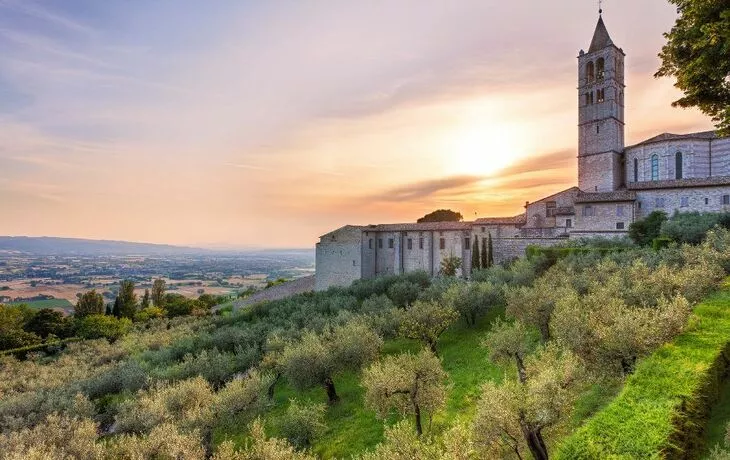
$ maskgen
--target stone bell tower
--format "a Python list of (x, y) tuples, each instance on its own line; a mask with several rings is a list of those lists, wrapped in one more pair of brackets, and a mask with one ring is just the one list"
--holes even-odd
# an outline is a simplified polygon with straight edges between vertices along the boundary
[(600, 16), (588, 52), (581, 50), (578, 57), (579, 65), (579, 129), (578, 180), (579, 188), (585, 192), (606, 192), (615, 190), (624, 184), (623, 152), (624, 148), (624, 52), (614, 44), (609, 35), (601, 15)]

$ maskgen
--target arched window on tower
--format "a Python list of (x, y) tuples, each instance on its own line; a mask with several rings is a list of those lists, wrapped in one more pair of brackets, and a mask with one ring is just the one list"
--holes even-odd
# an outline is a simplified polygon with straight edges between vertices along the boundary
[(586, 78), (589, 83), (594, 81), (595, 79), (595, 69), (594, 64), (591, 60), (586, 66)]
[(634, 158), (633, 163), (633, 168), (634, 168), (633, 172), (634, 178), (634, 182), (638, 182), (638, 159)]
[(599, 80), (603, 80), (605, 71), (605, 63), (604, 58), (600, 58), (597, 60), (596, 67), (596, 78)]
[(682, 152), (678, 151), (675, 155), (675, 178), (678, 179), (682, 179), (683, 177), (683, 156)]
[(597, 102), (600, 103), (604, 102), (605, 100), (605, 89), (600, 89), (598, 90), (597, 91)]
[(651, 156), (651, 180), (654, 181), (658, 181), (659, 179), (659, 158), (656, 154)]

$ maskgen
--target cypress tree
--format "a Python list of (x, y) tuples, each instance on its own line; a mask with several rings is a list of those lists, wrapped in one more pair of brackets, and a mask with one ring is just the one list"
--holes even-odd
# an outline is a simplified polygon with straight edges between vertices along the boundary
[(475, 236), (471, 254), (471, 271), (473, 272), (481, 268), (480, 263), (479, 238)]
[(119, 297), (117, 296), (115, 300), (114, 305), (112, 309), (112, 313), (116, 318), (120, 318), (121, 316), (121, 303)]
[(493, 244), (491, 235), (491, 231), (489, 234), (488, 232), (488, 267), (490, 267), (494, 264), (493, 249)]
[(142, 299), (140, 309), (144, 309), (150, 306), (150, 293), (149, 289), (145, 289), (144, 295)]
[(481, 268), (485, 269), (489, 268), (487, 251), (488, 251), (487, 239), (486, 238), (482, 238), (481, 258), (481, 262), (480, 264)]

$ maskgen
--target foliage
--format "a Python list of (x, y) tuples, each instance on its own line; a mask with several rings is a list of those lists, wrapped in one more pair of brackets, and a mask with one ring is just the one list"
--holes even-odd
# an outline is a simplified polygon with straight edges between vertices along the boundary
[(266, 437), (263, 424), (259, 418), (252, 423), (250, 428), (251, 438), (242, 451), (235, 451), (233, 444), (229, 441), (224, 442), (212, 458), (214, 460), (316, 460), (314, 457), (305, 452), (297, 452), (288, 442), (279, 439)]
[(417, 433), (422, 435), (422, 414), (427, 413), (432, 413), (443, 406), (445, 401), (445, 383), (446, 375), (438, 358), (428, 350), (423, 350), (418, 354), (405, 353), (395, 356), (390, 356), (368, 368), (364, 374), (363, 385), (366, 389), (365, 403), (373, 409), (382, 417), (386, 417), (393, 408), (404, 416), (414, 415)]
[(473, 271), (481, 269), (481, 264), (479, 244), (479, 237), (475, 236), (471, 249), (471, 270)]
[(144, 310), (150, 307), (150, 294), (149, 289), (145, 289), (143, 297), (140, 303), (140, 310)]
[(165, 308), (165, 297), (166, 283), (164, 279), (155, 279), (152, 286), (151, 299), (154, 306), (161, 308)]
[(483, 316), (488, 313), (491, 309), (504, 304), (504, 294), (501, 286), (493, 284), (489, 282), (458, 282), (451, 285), (443, 295), (443, 304), (459, 313), (469, 325), (475, 325), (478, 318)]
[(550, 273), (558, 276), (544, 276), (536, 281), (533, 287), (518, 286), (507, 290), (507, 315), (516, 318), (540, 331), (543, 341), (547, 341), (551, 338), (550, 327), (550, 320), (557, 301), (563, 298), (572, 291), (570, 287), (562, 286), (562, 280), (558, 279), (560, 271)]
[(646, 218), (632, 222), (629, 227), (629, 236), (636, 244), (644, 246), (650, 245), (653, 240), (654, 239), (660, 236), (663, 223), (667, 220), (667, 214), (662, 211), (652, 211)]
[(446, 432), (442, 437), (438, 438), (417, 435), (408, 422), (402, 421), (385, 429), (385, 441), (379, 444), (375, 450), (358, 457), (362, 460), (466, 460), (478, 458), (471, 437), (470, 431), (460, 424), (455, 426)]
[(397, 306), (401, 308), (405, 308), (410, 305), (416, 300), (417, 300), (421, 291), (421, 287), (419, 285), (405, 280), (394, 283), (388, 288), (387, 295), (393, 302)]
[(106, 458), (125, 460), (156, 459), (163, 460), (175, 460), (179, 459), (202, 460), (206, 458), (204, 449), (198, 432), (186, 433), (172, 423), (165, 423), (153, 428), (148, 435), (123, 434), (112, 439), (107, 448)]
[(81, 318), (85, 316), (96, 314), (104, 314), (105, 310), (103, 296), (94, 289), (83, 293), (79, 299), (74, 311), (74, 317)]
[(280, 417), (277, 422), (280, 431), (285, 438), (295, 447), (299, 449), (305, 448), (311, 446), (313, 440), (318, 438), (322, 434), (326, 428), (324, 421), (326, 406), (323, 404), (304, 404), (296, 400), (292, 400), (284, 416)]
[(71, 319), (64, 316), (61, 312), (45, 308), (37, 311), (27, 323), (23, 329), (27, 332), (33, 333), (45, 339), (51, 335), (62, 338), (66, 338), (73, 335), (73, 323)]
[(525, 360), (524, 369), (518, 379), (508, 379), (500, 385), (490, 381), (484, 384), (474, 423), (474, 440), (495, 457), (503, 457), (509, 453), (513, 453), (520, 457), (526, 446), (534, 458), (539, 460), (549, 458), (543, 431), (566, 419), (577, 396), (576, 386), (580, 380), (580, 364), (575, 356), (550, 343)]
[(493, 266), (494, 264), (494, 258), (493, 243), (492, 239), (491, 232), (488, 233), (487, 246), (487, 259), (486, 264), (483, 264), (483, 268), (488, 268)]
[(717, 397), (719, 381), (727, 371), (728, 336), (726, 331), (730, 329), (730, 289), (727, 285), (723, 290), (709, 298), (694, 309), (691, 328), (638, 364), (635, 374), (628, 378), (620, 395), (561, 445), (559, 453), (561, 458), (579, 459), (606, 458), (657, 458), (660, 452), (664, 458), (691, 457), (699, 453), (701, 446), (699, 435), (712, 403)]
[(79, 321), (77, 331), (78, 336), (85, 339), (91, 339), (104, 338), (113, 343), (129, 332), (132, 325), (131, 321), (127, 318), (117, 318), (113, 316), (105, 315), (90, 315), (84, 317)]
[(679, 243), (698, 244), (704, 240), (706, 235), (709, 230), (718, 225), (724, 226), (726, 229), (730, 220), (730, 213), (707, 213), (693, 212), (679, 213), (677, 212), (661, 225), (661, 235)]
[(659, 55), (663, 62), (656, 74), (657, 77), (672, 76), (676, 78), (675, 86), (684, 92), (684, 96), (671, 105), (685, 108), (696, 107), (713, 119), (720, 133), (726, 135), (730, 134), (730, 31), (730, 7), (725, 0), (670, 0), (677, 8), (679, 15), (671, 31), (665, 35), (667, 42)]
[(248, 418), (252, 418), (257, 415), (265, 409), (269, 403), (268, 399), (268, 390), (273, 382), (273, 375), (260, 372), (256, 370), (251, 370), (245, 377), (233, 379), (222, 389), (216, 394), (215, 413), (227, 419), (232, 420), (237, 417), (239, 421), (241, 413)]
[(426, 346), (435, 354), (437, 353), (437, 342), (441, 334), (452, 324), (457, 320), (458, 314), (453, 308), (442, 306), (436, 302), (426, 301), (417, 301), (402, 315), (400, 333), (404, 337), (421, 341)]
[(88, 419), (74, 419), (53, 414), (48, 416), (43, 422), (32, 428), (26, 428), (15, 432), (0, 434), (0, 458), (11, 460), (19, 460), (23, 459), (40, 460), (51, 459), (66, 460), (87, 459), (91, 460), (104, 458), (102, 446), (96, 443), (97, 427), (94, 422)]
[(463, 217), (461, 213), (450, 210), (442, 209), (434, 211), (417, 220), (417, 223), (434, 222), (459, 222), (463, 220)]
[(39, 336), (34, 333), (24, 331), (23, 329), (15, 328), (8, 328), (0, 327), (0, 350), (12, 350), (39, 344), (43, 341)]
[(119, 302), (119, 316), (126, 318), (133, 319), (137, 309), (137, 297), (134, 292), (135, 286), (133, 281), (129, 280), (123, 280), (120, 284), (120, 290), (117, 298)]
[(134, 320), (138, 322), (144, 322), (156, 318), (163, 318), (166, 314), (165, 310), (155, 306), (149, 306), (140, 309), (135, 315)]
[(452, 255), (442, 259), (440, 267), (440, 273), (444, 276), (448, 277), (452, 277), (456, 276), (457, 271), (462, 267), (462, 258)]

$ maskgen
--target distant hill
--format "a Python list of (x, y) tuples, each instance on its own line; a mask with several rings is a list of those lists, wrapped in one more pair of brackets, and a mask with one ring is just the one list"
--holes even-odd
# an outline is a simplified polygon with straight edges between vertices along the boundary
[(0, 236), (0, 252), (17, 252), (38, 255), (170, 255), (191, 254), (212, 253), (213, 251), (204, 249), (169, 245), (128, 242), (122, 241), (96, 240), (50, 237), (22, 237)]

